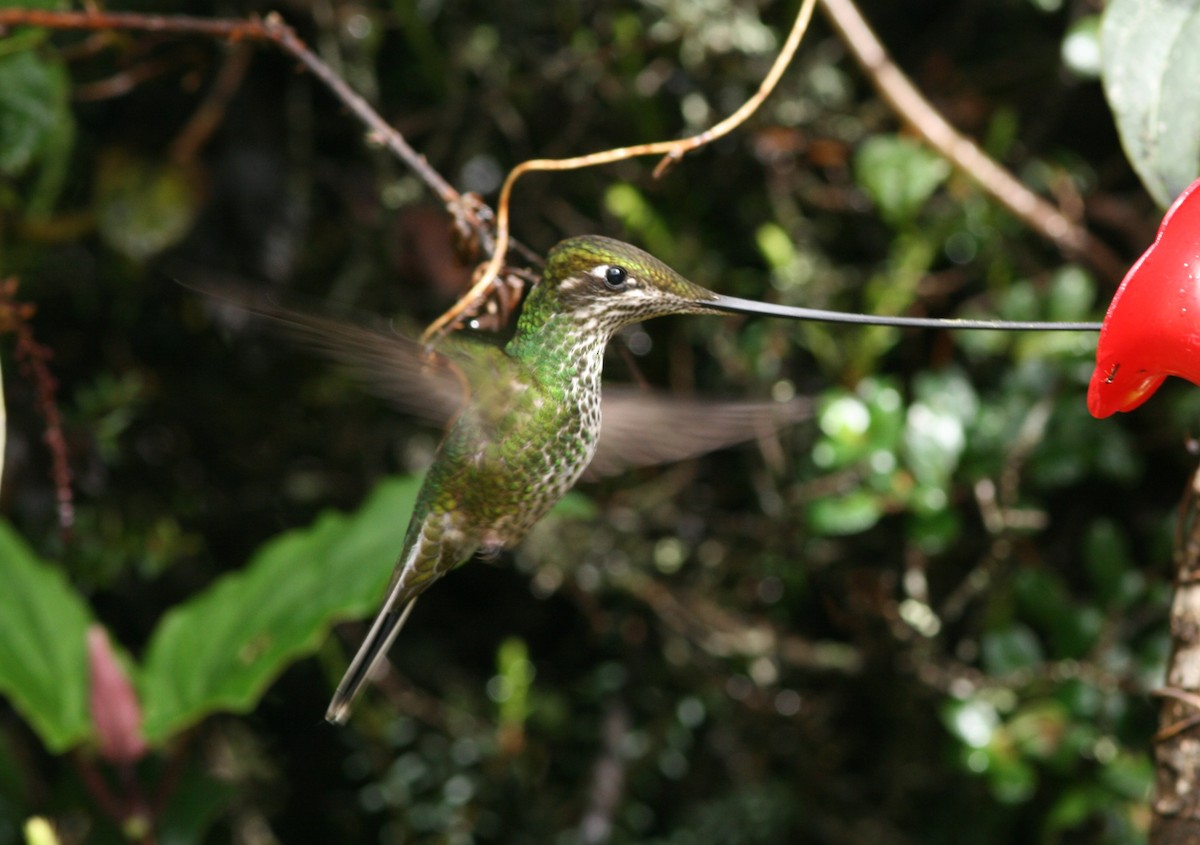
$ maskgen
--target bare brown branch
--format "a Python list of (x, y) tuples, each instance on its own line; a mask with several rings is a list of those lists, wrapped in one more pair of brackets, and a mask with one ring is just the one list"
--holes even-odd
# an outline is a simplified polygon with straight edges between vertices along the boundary
[(893, 61), (852, 0), (822, 0), (822, 6), (828, 18), (880, 94), (902, 120), (910, 126), (932, 147), (972, 179), (1029, 227), (1050, 241), (1067, 256), (1084, 262), (1114, 282), (1124, 275), (1126, 264), (1095, 236), (1048, 201), (1037, 195), (991, 158), (976, 144), (956, 130), (927, 100)]
[(294, 30), (277, 14), (245, 19), (207, 19), (178, 15), (169, 16), (103, 12), (94, 10), (61, 12), (22, 8), (0, 8), (0, 31), (13, 26), (30, 25), (56, 29), (121, 30), (199, 35), (233, 41), (259, 41), (273, 44), (294, 58), (323, 83), (347, 109), (367, 127), (370, 142), (386, 148), (409, 166), (454, 214), (460, 213), (471, 219), (476, 227), (482, 229), (485, 225), (476, 213), (473, 205), (464, 203), (464, 198), (391, 126), (356, 92), (304, 44)]

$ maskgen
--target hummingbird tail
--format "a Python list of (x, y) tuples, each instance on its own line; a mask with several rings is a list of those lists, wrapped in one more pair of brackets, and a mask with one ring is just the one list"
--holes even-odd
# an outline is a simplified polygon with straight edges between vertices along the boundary
[(345, 724), (349, 717), (352, 704), (364, 683), (379, 663), (383, 660), (414, 607), (417, 598), (413, 597), (400, 609), (391, 608), (379, 614), (339, 684), (326, 711), (325, 719), (332, 724)]

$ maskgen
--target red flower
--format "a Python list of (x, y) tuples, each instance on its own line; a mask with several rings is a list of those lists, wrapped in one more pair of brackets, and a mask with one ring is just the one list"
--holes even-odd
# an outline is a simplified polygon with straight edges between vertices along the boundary
[(1155, 241), (1131, 268), (1118, 289), (1103, 322), (1097, 350), (1097, 362), (1088, 391), (1088, 409), (1097, 419), (1138, 407), (1172, 374), (1200, 385), (1200, 189), (1199, 179), (1178, 197), (1162, 221)]

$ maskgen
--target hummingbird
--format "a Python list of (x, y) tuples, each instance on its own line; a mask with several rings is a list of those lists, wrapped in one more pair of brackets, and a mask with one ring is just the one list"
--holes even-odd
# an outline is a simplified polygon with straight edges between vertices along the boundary
[(630, 468), (680, 460), (764, 435), (810, 416), (810, 403), (801, 397), (788, 402), (704, 400), (611, 386), (601, 390), (601, 375), (607, 343), (622, 327), (665, 314), (722, 314), (718, 302), (736, 302), (690, 282), (655, 257), (632, 245), (598, 235), (566, 239), (548, 251), (542, 278), (527, 292), (513, 335), (503, 346), (460, 333), (443, 338), (431, 347), (393, 331), (289, 308), (270, 298), (227, 286), (200, 285), (203, 292), (268, 318), (297, 339), (349, 367), (369, 387), (409, 413), (447, 427), (420, 489), (382, 606), (334, 694), (324, 717), (332, 723), (345, 723), (358, 692), (388, 652), (420, 596), (432, 583), (476, 556), (487, 558), (515, 546), (581, 477), (599, 478)]
[(689, 281), (648, 252), (614, 239), (590, 234), (566, 239), (549, 250), (541, 280), (527, 293), (513, 336), (502, 346), (453, 336), (440, 342), (432, 353), (418, 342), (397, 335), (296, 311), (259, 299), (238, 304), (278, 320), (302, 338), (365, 375), (368, 382), (408, 410), (435, 422), (450, 423), (421, 486), (382, 606), (331, 699), (324, 718), (334, 724), (345, 723), (360, 688), (386, 656), (421, 594), (439, 579), (476, 556), (493, 556), (516, 545), (583, 475), (607, 475), (628, 467), (679, 460), (749, 439), (807, 417), (810, 405), (800, 398), (789, 403), (686, 400), (601, 388), (605, 348), (616, 332), (632, 324), (667, 314), (763, 314), (794, 319), (941, 328), (1095, 330), (1092, 323), (1025, 323), (861, 315), (761, 303), (717, 294)]
[[(513, 336), (503, 347), (454, 341), (438, 350), (457, 377), (460, 407), (439, 447), (420, 490), (384, 603), (334, 694), (325, 719), (343, 724), (363, 683), (390, 648), (419, 597), (432, 583), (477, 555), (491, 556), (516, 545), (595, 462), (594, 473), (606, 474), (630, 463), (655, 463), (684, 457), (751, 437), (807, 414), (807, 403), (695, 403), (688, 431), (639, 429), (656, 425), (655, 415), (667, 410), (662, 399), (646, 397), (637, 411), (638, 397), (602, 396), (601, 377), (606, 345), (616, 332), (633, 323), (668, 314), (717, 314), (715, 294), (690, 282), (655, 257), (628, 244), (596, 235), (565, 239), (549, 251), (542, 278), (526, 296)], [(443, 378), (436, 393), (447, 399), (453, 384)], [(616, 424), (611, 436), (604, 435), (604, 421), (612, 415)], [(687, 407), (672, 403), (676, 419)], [(407, 370), (419, 365), (408, 355)], [(394, 361), (383, 364), (394, 374)]]

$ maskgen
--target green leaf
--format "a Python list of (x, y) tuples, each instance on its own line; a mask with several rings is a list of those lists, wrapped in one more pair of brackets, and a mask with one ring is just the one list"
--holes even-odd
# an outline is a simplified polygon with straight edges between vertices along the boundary
[(998, 801), (1005, 804), (1018, 804), (1029, 800), (1035, 793), (1038, 779), (1036, 770), (1022, 759), (1011, 754), (994, 751), (991, 755), (992, 760), (988, 770), (988, 780), (993, 794)]
[(982, 661), (988, 673), (992, 675), (1003, 675), (1033, 667), (1043, 662), (1044, 657), (1041, 645), (1033, 631), (1021, 624), (1015, 624), (1001, 630), (985, 632), (981, 638)]
[(1080, 827), (1092, 816), (1101, 813), (1112, 806), (1113, 797), (1108, 791), (1089, 784), (1068, 787), (1052, 806), (1046, 818), (1045, 825), (1048, 835), (1058, 831), (1074, 829)]
[(23, 829), (26, 845), (60, 845), (60, 841), (57, 836), (52, 825), (43, 817), (32, 817), (25, 822)]
[(194, 756), (184, 762), (183, 771), (170, 793), (169, 800), (157, 822), (156, 841), (162, 845), (198, 845), (203, 842), (212, 825), (239, 800), (241, 793), (237, 783), (215, 777)]
[(910, 222), (915, 214), (951, 173), (950, 165), (942, 158), (913, 140), (899, 136), (878, 135), (868, 139), (859, 148), (855, 157), (855, 171), (857, 180), (871, 197), (888, 223), (897, 226)]
[(597, 518), (599, 510), (594, 501), (584, 493), (572, 490), (567, 492), (551, 509), (550, 514), (560, 519), (567, 520), (593, 520)]
[(1082, 79), (1093, 80), (1099, 77), (1101, 69), (1100, 22), (1100, 15), (1087, 15), (1074, 21), (1070, 26), (1061, 44), (1061, 54), (1064, 65), (1073, 73)]
[(1105, 785), (1119, 795), (1132, 800), (1142, 801), (1152, 791), (1154, 780), (1154, 769), (1148, 757), (1144, 754), (1121, 753), (1100, 771), (1101, 778)]
[(904, 446), (908, 464), (919, 481), (934, 487), (945, 484), (957, 466), (961, 455), (966, 445), (966, 434), (961, 420), (954, 414), (921, 402), (914, 402), (908, 409)]
[(7, 523), (0, 522), (0, 641), (0, 689), (35, 730), (48, 749), (58, 754), (88, 738), (92, 730), (87, 708), (88, 678), (85, 638), (91, 615), (88, 607), (68, 583), (61, 572), (37, 558)]
[(68, 102), (68, 83), (66, 74), (60, 64), (42, 58), (36, 51), (26, 50), (0, 56), (0, 113), (5, 117), (0, 122), (0, 173), (11, 176), (20, 175), (35, 161), (51, 150), (61, 137), (64, 126), (73, 122)]
[(223, 577), (200, 595), (168, 612), (149, 643), (141, 679), (147, 741), (160, 743), (215, 710), (250, 711), (271, 681), (292, 661), (317, 649), (335, 622), (367, 615), (376, 608), (401, 546), (420, 483), (419, 478), (405, 477), (384, 481), (355, 515), (325, 513), (312, 527), (287, 533), (265, 544), (242, 571)]
[(896, 463), (894, 453), (899, 446), (904, 427), (905, 415), (903, 400), (898, 390), (888, 380), (870, 377), (863, 380), (853, 392), (840, 388), (830, 390), (822, 397), (818, 421), (822, 435), (813, 450), (814, 461), (824, 469), (838, 468), (850, 465), (873, 456), (871, 470), (889, 476)]
[(838, 536), (859, 533), (873, 527), (883, 513), (883, 504), (879, 497), (863, 490), (858, 490), (839, 496), (832, 496), (813, 500), (808, 507), (808, 521), (813, 532), (817, 534)]
[[(913, 512), (909, 521), (908, 535), (911, 541), (927, 554), (941, 554), (962, 534), (962, 521), (957, 511), (944, 506), (942, 509), (922, 511), (920, 501), (913, 503)], [(946, 498), (942, 490), (937, 491), (944, 503)]]
[(520, 728), (525, 724), (530, 712), (530, 692), (534, 676), (534, 668), (528, 657), (528, 647), (522, 639), (508, 636), (501, 644), (497, 654), (497, 673), (488, 687), (488, 693), (497, 706), (499, 724)]
[(1102, 31), (1102, 78), (1106, 97), (1114, 113), (1124, 150), (1148, 191), (1163, 208), (1200, 174), (1200, 87), (1195, 84), (1200, 75), (1200, 52), (1194, 48), (1200, 38), (1200, 0), (1113, 0), (1105, 10)]
[(1049, 319), (1063, 321), (1086, 320), (1092, 318), (1092, 308), (1095, 301), (1095, 282), (1087, 271), (1075, 265), (1066, 265), (1054, 272), (1048, 292), (1046, 313)]
[(190, 169), (175, 163), (139, 159), (121, 150), (108, 150), (98, 162), (94, 204), (99, 232), (108, 244), (120, 252), (138, 261), (146, 260), (175, 244), (188, 233), (202, 202), (196, 176)]
[(941, 718), (947, 729), (969, 748), (980, 749), (985, 748), (992, 743), (1001, 724), (999, 715), (993, 703), (979, 698), (964, 699), (947, 699), (942, 707)]
[(1143, 591), (1145, 580), (1144, 575), (1139, 571), (1131, 555), (1128, 540), (1120, 525), (1110, 519), (1098, 519), (1088, 526), (1083, 548), (1089, 576), (1099, 601), (1106, 607), (1121, 607), (1134, 601)]
[(1041, 700), (1026, 705), (1007, 722), (1006, 731), (1014, 747), (1025, 757), (1044, 761), (1052, 759), (1062, 742), (1070, 716), (1063, 704), (1053, 700)]
[(636, 187), (623, 183), (613, 185), (605, 192), (604, 203), (606, 210), (620, 220), (623, 226), (639, 239), (648, 251), (658, 256), (670, 255), (673, 245), (673, 239), (669, 227), (664, 220)]

